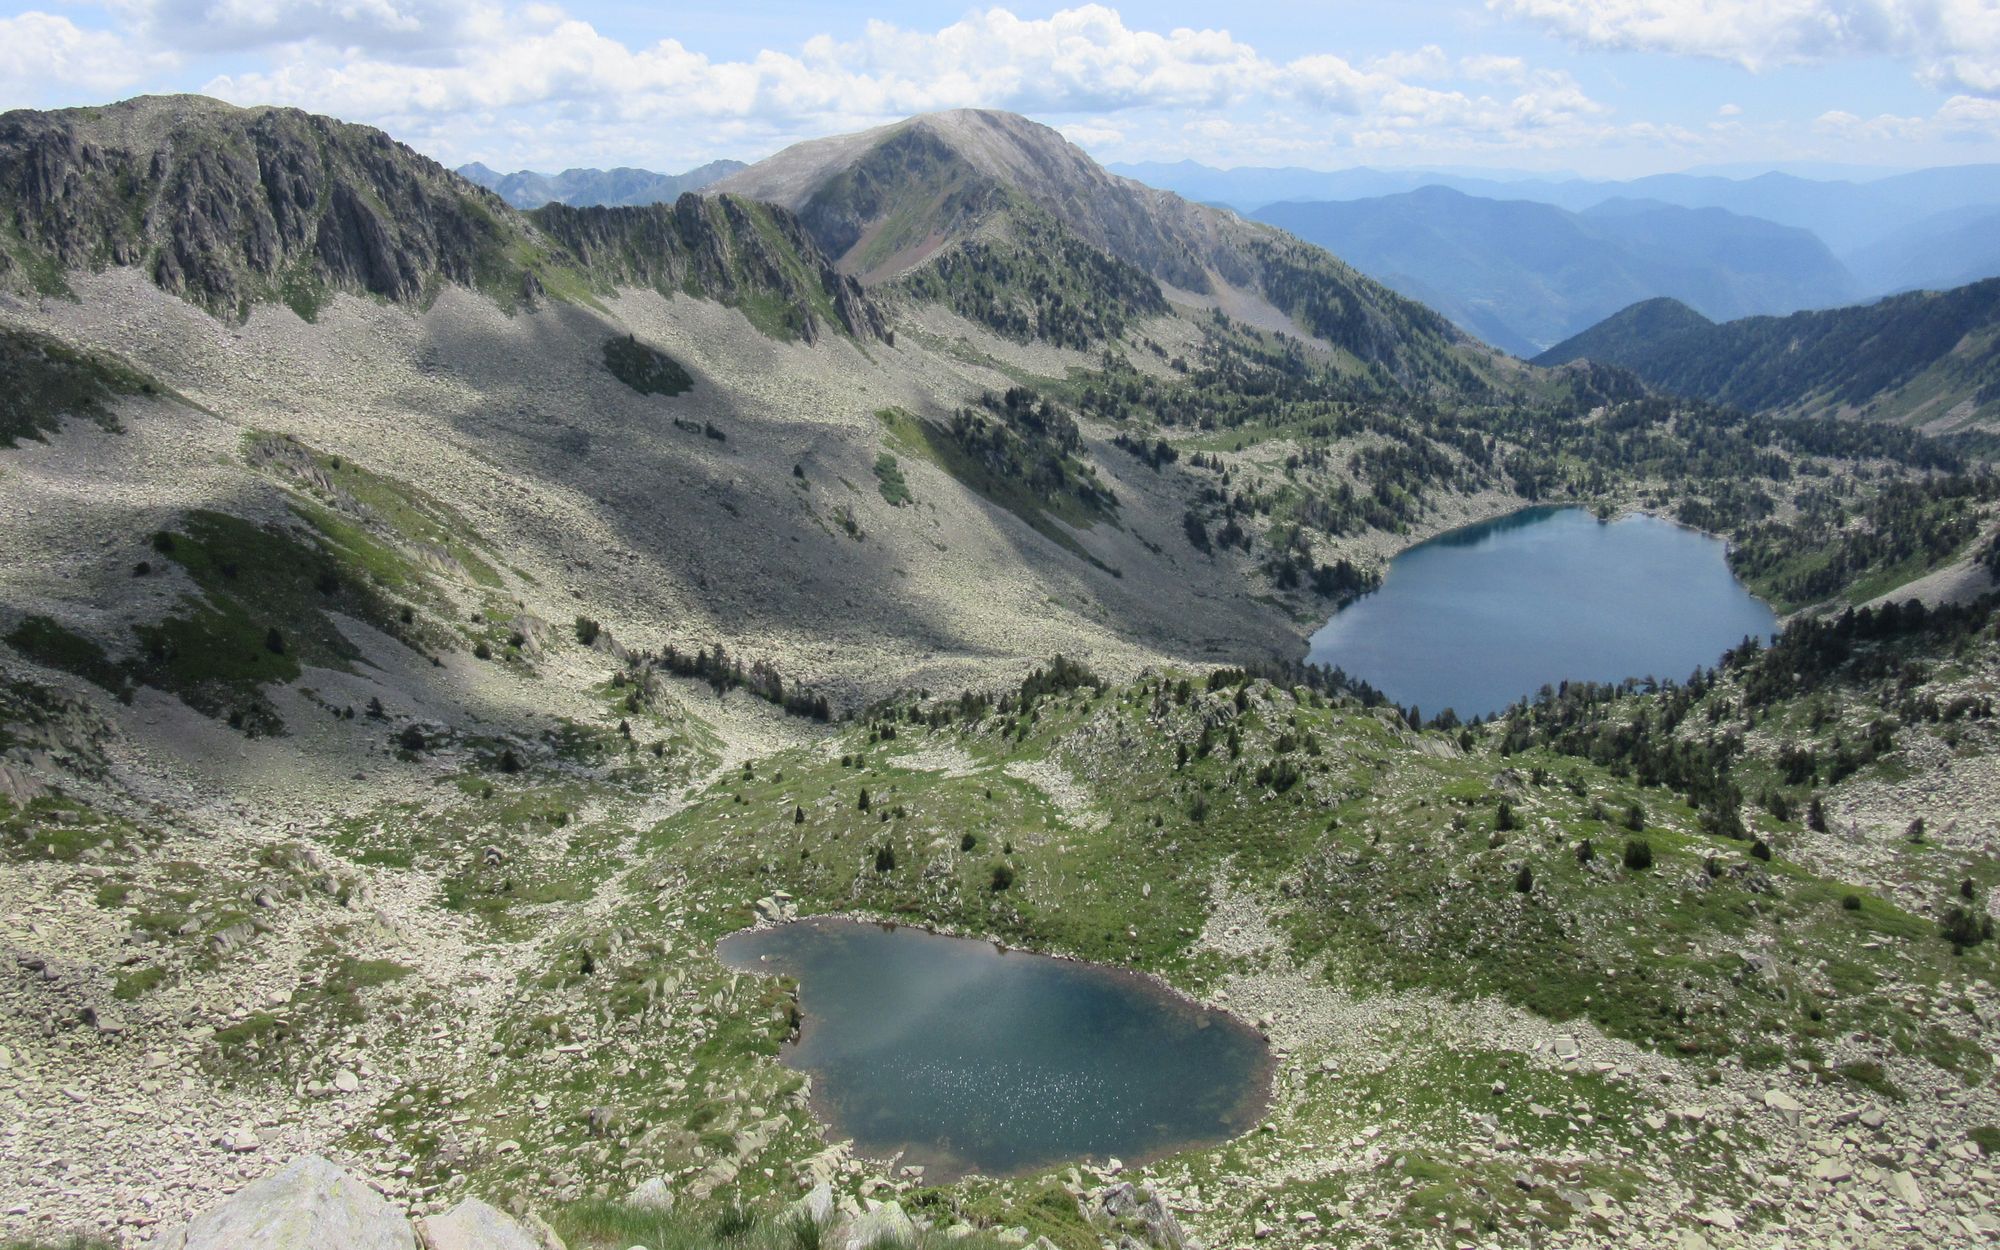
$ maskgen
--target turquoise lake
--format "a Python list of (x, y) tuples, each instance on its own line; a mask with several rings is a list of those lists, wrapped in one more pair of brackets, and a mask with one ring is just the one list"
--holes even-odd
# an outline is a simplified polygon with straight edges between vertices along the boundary
[(1341, 610), (1311, 638), (1308, 660), (1345, 669), (1405, 707), (1415, 704), (1427, 718), (1449, 708), (1466, 718), (1494, 713), (1547, 684), (1649, 677), (1684, 679), (1697, 667), (1710, 666), (1747, 635), (1768, 636), (1778, 628), (1774, 614), (1733, 577), (1723, 542), (1658, 518), (1634, 514), (1606, 523), (1580, 508), (1532, 509), (1439, 536), (1394, 558), (1382, 588)]
[(718, 957), (731, 968), (797, 978), (803, 1024), (782, 1061), (814, 1076), (813, 1107), (837, 1137), (853, 1137), (860, 1154), (924, 1165), (928, 1181), (966, 1174), (1005, 1175), (1070, 1159), (1117, 1157), (1130, 1163), (1186, 1146), (1219, 1142), (1250, 1130), (1267, 1104), (1271, 1060), (1263, 1037), (1234, 1017), (1187, 1000), (1152, 979), (1111, 968), (1051, 958), (906, 927), (821, 918), (732, 935), (718, 945)]

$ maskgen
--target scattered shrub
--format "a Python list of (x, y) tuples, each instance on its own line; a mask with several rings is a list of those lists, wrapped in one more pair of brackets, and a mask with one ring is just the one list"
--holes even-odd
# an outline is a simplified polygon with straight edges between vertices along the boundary
[(891, 505), (899, 507), (914, 501), (896, 457), (884, 451), (879, 456), (873, 468), (882, 497)]
[(1991, 939), (1994, 933), (1994, 924), (1991, 916), (1981, 916), (1971, 909), (1954, 904), (1946, 912), (1941, 924), (1941, 935), (1957, 949), (1963, 950)]
[(1627, 869), (1637, 871), (1649, 869), (1653, 863), (1653, 852), (1649, 842), (1640, 838), (1633, 838), (1626, 841), (1623, 852), (1623, 862)]
[(684, 393), (693, 386), (693, 379), (679, 363), (663, 353), (627, 335), (608, 339), (603, 348), (603, 362), (613, 375), (640, 394), (674, 396)]

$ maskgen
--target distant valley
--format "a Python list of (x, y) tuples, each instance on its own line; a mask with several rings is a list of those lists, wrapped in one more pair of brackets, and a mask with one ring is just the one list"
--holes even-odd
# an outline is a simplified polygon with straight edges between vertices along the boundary
[[(1297, 206), (1291, 228), (1114, 174), (1049, 126), (1004, 110), (954, 109), (807, 140), (695, 186), (641, 171), (464, 177), (379, 129), (299, 110), (175, 95), (0, 116), (0, 1050), (0, 1244), (39, 1250), (237, 1250), (271, 1204), (353, 1199), (387, 1224), (380, 1246), (476, 1217), (517, 1245), (1015, 1250), (1362, 1245), (1818, 1245), (1894, 1229), (1938, 1247), (1989, 1236), (1999, 1127), (2000, 479), (1992, 472), (1996, 280), (1779, 317), (1715, 318), (1843, 293), (1840, 248), (1805, 222), (1641, 191), (1552, 206), (1393, 186), (1394, 204)], [(717, 959), (728, 935), (828, 914), (969, 936), (986, 971), (1027, 948), (1134, 992), (1083, 998), (970, 1080), (954, 1038), (995, 986), (956, 980), (926, 1017), (852, 961), (856, 1032), (926, 1038), (878, 1076), (915, 1122), (875, 1136), (881, 1087), (796, 1063), (826, 975)], [(1402, 570), (1409, 622), (1451, 615), (1469, 579), (1412, 575), (1422, 543), (1473, 560), (1501, 532), (1517, 543), (1486, 609), (1544, 643), (1483, 695), (1429, 660), (1423, 700), (1361, 647), (1308, 639)], [(1233, 1077), (1153, 1124), (1093, 1050), (1158, 1046), (1157, 1008), (1199, 1033), (1226, 1015)], [(1601, 664), (1536, 623), (1571, 600), (1645, 618)], [(979, 1172), (1023, 1105), (1045, 1115), (1053, 1143)], [(1596, 556), (1572, 578), (1534, 544), (1563, 533)], [(1475, 630), (1442, 634), (1451, 661), (1498, 670)], [(1650, 532), (1691, 554), (1671, 563), (1609, 542)], [(1150, 1013), (1110, 1026), (1094, 1004), (1143, 1000)]]
[(1717, 319), (1849, 303), (1860, 295), (1859, 284), (1818, 238), (1807, 231), (1715, 208), (1692, 209), (1654, 201), (1611, 199), (1578, 213), (1527, 200), (1490, 200), (1437, 186), (1395, 195), (1348, 201), (1277, 202), (1251, 214), (1334, 253), (1403, 294), (1426, 302), (1490, 344), (1526, 358), (1641, 299), (1670, 295)]
[(1618, 182), (1519, 176), (1502, 179), (1439, 171), (1254, 169), (1222, 170), (1186, 163), (1118, 166), (1119, 172), (1277, 224), (1333, 251), (1392, 288), (1444, 311), (1462, 328), (1509, 352), (1531, 356), (1631, 303), (1654, 297), (1674, 297), (1715, 320), (1837, 306), (1913, 289), (1946, 289), (2000, 274), (2000, 166), (1943, 167), (1858, 181), (1813, 179), (1778, 172), (1743, 178), (1672, 173)]

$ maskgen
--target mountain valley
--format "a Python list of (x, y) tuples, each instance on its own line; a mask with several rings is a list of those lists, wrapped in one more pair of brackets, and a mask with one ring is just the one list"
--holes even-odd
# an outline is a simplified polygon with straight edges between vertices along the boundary
[[(1120, 177), (1026, 117), (963, 109), (797, 146), (657, 203), (491, 191), (369, 127), (179, 95), (0, 118), (0, 922), (9, 954), (0, 1000), (0, 1245), (199, 1246), (197, 1215), (299, 1156), (330, 1157), (403, 1220), (483, 1196), (548, 1246), (1099, 1246), (1972, 1244), (1992, 1238), (2000, 1016), (1992, 926), (2000, 831), (2000, 483), (1990, 470), (1989, 283), (1842, 310), (1718, 323), (1673, 300), (1636, 304), (1530, 363), (1498, 350), (1299, 234)], [(1225, 1143), (948, 1180), (907, 1159), (861, 1156), (825, 1128), (813, 1077), (781, 1062), (802, 1025), (797, 981), (736, 972), (713, 957), (719, 938), (805, 914), (911, 924), (1131, 970), (1243, 1021), (1271, 1048), (1270, 1098), (1254, 1131)], [(1301, 664), (1310, 634), (1422, 540), (1534, 506), (1659, 515), (1728, 541), (1729, 569), (1785, 622), (1688, 676), (1552, 684), (1490, 719), (1404, 708), (1361, 673)]]

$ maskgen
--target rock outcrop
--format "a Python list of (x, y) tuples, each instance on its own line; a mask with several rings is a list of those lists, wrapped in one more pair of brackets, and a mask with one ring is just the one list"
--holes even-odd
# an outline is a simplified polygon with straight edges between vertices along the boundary
[(831, 323), (856, 336), (888, 337), (884, 316), (854, 282), (834, 270), (788, 211), (733, 198), (706, 202), (690, 194), (673, 206), (581, 210), (552, 206), (534, 219), (378, 130), (288, 108), (240, 108), (198, 96), (141, 97), (103, 107), (0, 114), (0, 183), (11, 190), (0, 210), (0, 289), (58, 291), (71, 271), (140, 268), (160, 287), (227, 317), (244, 317), (255, 303), (282, 300), (309, 317), (334, 290), (364, 294), (403, 304), (425, 303), (446, 283), (482, 290), (507, 306), (538, 301), (550, 292), (637, 285), (778, 311), (780, 329), (809, 340)]
[(506, 252), (520, 228), (501, 202), (377, 130), (285, 108), (240, 109), (198, 96), (143, 97), (102, 108), (11, 112), (0, 117), (0, 182), (12, 190), (1, 229), (41, 262), (31, 276), (17, 262), (0, 271), (10, 285), (57, 283), (63, 270), (142, 267), (159, 286), (224, 315), (240, 315), (258, 300), (285, 298), (300, 306), (328, 287), (413, 303), (440, 282), (474, 285), (507, 268)]
[(164, 1250), (563, 1250), (561, 1240), (530, 1216), (534, 1230), (483, 1201), (468, 1197), (446, 1212), (421, 1219), (413, 1227), (401, 1212), (373, 1189), (322, 1157), (306, 1156), (253, 1183), (162, 1239)]
[(417, 1239), (423, 1250), (545, 1250), (544, 1243), (511, 1217), (477, 1198), (466, 1198), (447, 1212), (420, 1220), (416, 1226)]
[(245, 1187), (220, 1205), (200, 1215), (183, 1228), (165, 1235), (163, 1250), (332, 1250), (417, 1250), (416, 1236), (401, 1213), (372, 1189), (323, 1158), (308, 1156), (296, 1160), (277, 1172)]
[(1157, 1250), (1189, 1250), (1190, 1244), (1176, 1218), (1156, 1192), (1129, 1182), (1121, 1182), (1099, 1191), (1088, 1200), (1079, 1203), (1086, 1218), (1096, 1227), (1128, 1237), (1136, 1233), (1145, 1244)]
[(690, 191), (674, 203), (622, 208), (573, 208), (552, 203), (529, 214), (538, 227), (572, 256), (593, 281), (606, 285), (652, 287), (666, 294), (692, 294), (734, 304), (760, 294), (780, 296), (789, 332), (811, 341), (829, 319), (857, 337), (889, 338), (885, 317), (854, 279), (835, 271), (791, 212), (730, 195), (706, 199)]

